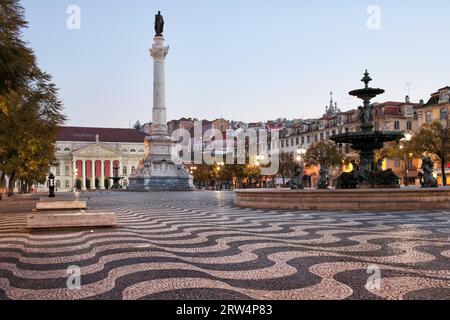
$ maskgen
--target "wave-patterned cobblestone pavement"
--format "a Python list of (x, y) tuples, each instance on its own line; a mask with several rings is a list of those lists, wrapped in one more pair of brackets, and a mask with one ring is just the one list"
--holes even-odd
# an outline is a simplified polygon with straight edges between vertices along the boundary
[[(293, 212), (244, 209), (233, 207), (231, 193), (192, 192), (188, 193), (116, 193), (94, 194), (88, 204), (97, 210), (117, 212), (120, 228), (77, 231), (44, 231), (24, 232), (25, 213), (19, 213), (16, 206), (9, 208), (0, 202), (0, 299), (450, 299), (450, 212), (382, 213)], [(81, 290), (67, 289), (67, 267), (76, 265), (81, 268)], [(378, 266), (381, 271), (381, 288), (366, 289), (368, 266)]]

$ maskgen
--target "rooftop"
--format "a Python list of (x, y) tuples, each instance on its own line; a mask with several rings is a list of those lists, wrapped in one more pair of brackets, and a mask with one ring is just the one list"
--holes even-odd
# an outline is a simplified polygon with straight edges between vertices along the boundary
[(56, 141), (71, 141), (94, 142), (96, 141), (96, 136), (98, 133), (100, 142), (120, 142), (124, 143), (128, 142), (133, 143), (137, 143), (144, 142), (146, 135), (145, 133), (133, 129), (111, 128), (104, 128), (82, 127), (60, 127)]

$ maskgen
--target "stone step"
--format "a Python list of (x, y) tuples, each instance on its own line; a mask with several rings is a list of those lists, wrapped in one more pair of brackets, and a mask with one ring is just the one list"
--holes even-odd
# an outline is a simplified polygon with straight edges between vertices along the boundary
[(28, 214), (27, 219), (27, 229), (41, 229), (64, 228), (89, 227), (113, 227), (117, 225), (117, 218), (115, 213), (78, 213), (54, 214), (46, 213), (48, 214), (37, 213), (35, 214)]
[(65, 210), (82, 209), (86, 209), (87, 207), (87, 202), (85, 201), (66, 201), (62, 200), (64, 201), (41, 201), (36, 203), (36, 210)]

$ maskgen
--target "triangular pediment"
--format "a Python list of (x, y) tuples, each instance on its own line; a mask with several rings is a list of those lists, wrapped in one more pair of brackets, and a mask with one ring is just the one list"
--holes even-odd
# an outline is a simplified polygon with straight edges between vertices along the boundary
[(106, 156), (104, 157), (113, 156), (117, 156), (121, 155), (121, 152), (106, 146), (100, 143), (95, 143), (95, 144), (84, 147), (78, 150), (73, 152), (73, 155), (78, 156), (84, 156), (88, 157), (97, 156)]

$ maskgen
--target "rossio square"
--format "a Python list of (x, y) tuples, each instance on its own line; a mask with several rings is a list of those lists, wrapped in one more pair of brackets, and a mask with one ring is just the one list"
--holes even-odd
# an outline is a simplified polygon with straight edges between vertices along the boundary
[[(202, 69), (204, 91), (213, 90), (218, 102), (228, 94), (247, 101), (250, 107), (239, 110), (242, 120), (228, 120), (227, 110), (210, 108), (198, 101), (198, 107), (172, 111), (171, 103), (184, 103), (182, 95), (199, 84), (180, 84), (197, 60), (189, 50), (194, 48), (211, 70), (221, 45), (209, 42), (210, 50), (202, 42), (202, 33), (209, 40), (208, 30), (190, 32), (182, 30), (183, 20), (173, 6), (155, 8), (154, 26), (152, 12), (134, 12), (136, 20), (141, 19), (142, 36), (134, 33), (134, 22), (118, 32), (117, 37), (141, 42), (124, 50), (136, 60), (132, 66), (137, 79), (148, 79), (144, 85), (135, 83), (126, 96), (132, 102), (141, 99), (147, 107), (133, 111), (133, 103), (126, 104), (119, 112), (146, 116), (127, 128), (116, 124), (94, 126), (72, 120), (80, 95), (87, 95), (104, 110), (86, 110), (109, 119), (116, 112), (107, 105), (122, 92), (88, 92), (81, 82), (78, 91), (69, 91), (64, 85), (76, 82), (79, 75), (50, 61), (54, 56), (41, 47), (48, 44), (39, 32), (40, 10), (28, 1), (9, 0), (0, 4), (1, 18), (0, 157), (0, 300), (252, 300), (261, 302), (251, 307), (223, 306), (223, 312), (271, 313), (271, 300), (449, 300), (450, 294), (450, 188), (446, 186), (450, 176), (450, 130), (449, 125), (450, 87), (440, 82), (421, 98), (413, 97), (409, 83), (406, 93), (397, 70), (381, 67), (366, 47), (359, 47), (363, 68), (335, 53), (334, 59), (345, 61), (348, 72), (339, 83), (325, 83), (338, 88), (325, 91), (326, 110), (317, 104), (301, 108), (283, 98), (270, 110), (278, 117), (264, 122), (265, 110), (249, 102), (259, 83), (235, 79), (248, 91), (244, 96), (239, 88), (225, 94), (208, 87), (222, 82)], [(96, 48), (102, 45), (83, 33), (96, 28), (88, 15), (97, 13), (94, 4), (68, 9), (70, 32), (80, 32), (71, 40)], [(279, 61), (261, 71), (249, 60), (247, 66), (237, 57), (240, 50), (229, 48), (233, 52), (223, 53), (244, 75), (251, 70), (257, 75), (274, 73), (289, 92), (293, 74)], [(121, 78), (121, 73), (102, 74), (101, 58), (84, 75), (97, 72), (105, 83), (135, 81)], [(219, 310), (181, 305), (173, 313), (206, 316)], [(311, 96), (322, 90), (327, 78), (311, 76)], [(195, 21), (197, 28), (221, 29), (209, 19)], [(274, 43), (280, 47), (283, 32), (266, 31)], [(109, 59), (119, 59), (112, 50), (121, 43), (108, 43)], [(269, 60), (281, 60), (290, 45), (288, 40), (280, 55)], [(286, 21), (294, 30), (297, 25), (290, 12)], [(34, 42), (43, 44), (34, 52), (30, 47)], [(428, 90), (426, 74), (422, 76), (422, 85)], [(24, 10), (33, 18), (28, 26)], [(237, 13), (229, 19), (246, 20)], [(200, 119), (215, 113), (215, 120)], [(251, 50), (235, 39), (243, 51)], [(197, 98), (208, 92), (192, 93)], [(127, 68), (116, 60), (118, 69)], [(295, 31), (286, 31), (286, 40)], [(56, 10), (47, 0), (48, 10)], [(250, 9), (241, 3), (243, 13)], [(381, 62), (387, 57), (377, 53)], [(300, 50), (293, 42), (292, 51)], [(279, 62), (282, 72), (274, 67)], [(223, 91), (231, 88), (223, 83)]]

